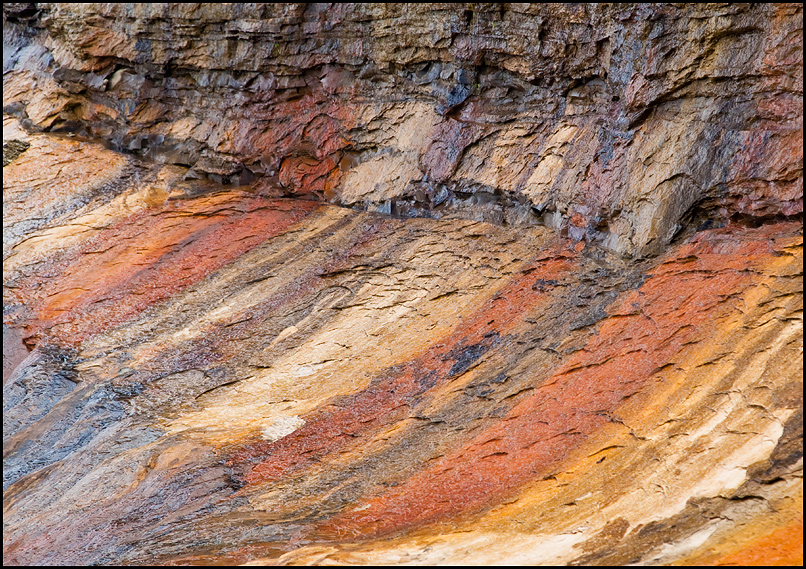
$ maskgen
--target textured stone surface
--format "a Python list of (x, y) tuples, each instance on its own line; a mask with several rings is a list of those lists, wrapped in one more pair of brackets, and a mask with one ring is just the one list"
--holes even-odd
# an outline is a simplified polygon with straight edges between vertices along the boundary
[(802, 564), (802, 8), (798, 5), (469, 5), (5, 4), (4, 25), (4, 564)]
[(416, 216), (459, 216), (511, 224), (544, 223), (567, 231), (572, 238), (598, 240), (619, 253), (658, 253), (686, 224), (709, 217), (722, 222), (737, 214), (761, 217), (802, 213), (802, 6), (787, 4), (727, 5), (321, 4), (40, 4), (34, 9), (6, 12), (4, 106), (39, 128), (96, 134), (119, 148), (193, 169), (193, 175), (246, 183), (288, 195), (314, 195), (338, 203)]

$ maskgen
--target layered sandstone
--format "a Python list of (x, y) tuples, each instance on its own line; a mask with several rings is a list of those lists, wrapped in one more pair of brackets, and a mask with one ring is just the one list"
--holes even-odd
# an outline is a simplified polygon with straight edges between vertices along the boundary
[(4, 4), (4, 562), (11, 564), (453, 564), (802, 563), (802, 6), (796, 5), (250, 4), (41, 4)]

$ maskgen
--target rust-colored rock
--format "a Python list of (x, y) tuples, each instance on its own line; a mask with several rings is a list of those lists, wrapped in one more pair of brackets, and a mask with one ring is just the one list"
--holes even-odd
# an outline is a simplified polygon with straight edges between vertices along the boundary
[(4, 476), (4, 564), (431, 564), (802, 564), (802, 7), (798, 5), (253, 4), (39, 4), (4, 4)]

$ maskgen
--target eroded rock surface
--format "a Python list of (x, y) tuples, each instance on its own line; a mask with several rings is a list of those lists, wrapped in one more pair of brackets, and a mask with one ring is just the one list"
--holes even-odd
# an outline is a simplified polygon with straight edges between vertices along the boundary
[(46, 4), (4, 4), (4, 564), (802, 564), (802, 7), (797, 5)]
[(802, 212), (802, 6), (791, 4), (724, 5), (332, 4), (201, 5), (197, 4), (42, 4), (5, 13), (8, 73), (4, 72), (4, 106), (36, 127), (100, 136), (116, 147), (191, 169), (191, 175), (241, 183), (258, 178), (257, 186), (292, 195), (317, 195), (333, 202), (413, 216), (440, 217), (455, 215), (508, 224), (543, 223), (566, 230), (572, 238), (598, 240), (619, 253), (658, 253), (688, 224), (710, 218), (723, 222), (734, 215), (789, 216)]

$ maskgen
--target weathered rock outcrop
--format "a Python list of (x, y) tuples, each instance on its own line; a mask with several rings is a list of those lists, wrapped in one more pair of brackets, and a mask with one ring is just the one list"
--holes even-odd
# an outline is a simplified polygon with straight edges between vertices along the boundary
[(9, 564), (459, 564), (802, 563), (802, 9), (801, 5), (255, 4), (37, 4), (4, 4), (4, 563)]
[(11, 19), (28, 25), (12, 34), (11, 79), (4, 88), (4, 105), (36, 127), (98, 136), (119, 148), (190, 169), (188, 177), (208, 176), (218, 182), (258, 182), (258, 187), (291, 195), (314, 194), (340, 204), (357, 204), (409, 216), (441, 217), (448, 214), (514, 224), (543, 223), (566, 230), (574, 239), (596, 239), (618, 252), (657, 253), (692, 221), (727, 221), (732, 215), (785, 216), (802, 213), (802, 8), (798, 5), (716, 5), (332, 4), (201, 5), (197, 4), (39, 4), (17, 10)]

